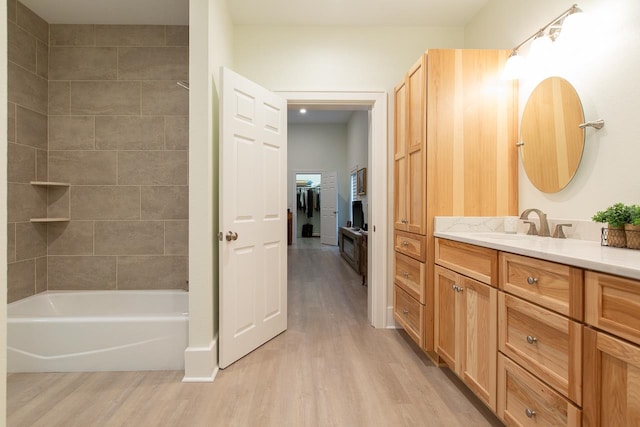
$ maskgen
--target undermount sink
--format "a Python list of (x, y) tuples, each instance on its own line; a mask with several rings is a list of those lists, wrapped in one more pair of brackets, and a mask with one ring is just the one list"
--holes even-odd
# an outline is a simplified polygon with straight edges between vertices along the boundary
[(484, 238), (500, 240), (525, 240), (530, 239), (538, 236), (531, 236), (523, 234), (510, 234), (499, 232), (480, 232), (478, 233), (473, 233), (473, 236), (481, 238)]

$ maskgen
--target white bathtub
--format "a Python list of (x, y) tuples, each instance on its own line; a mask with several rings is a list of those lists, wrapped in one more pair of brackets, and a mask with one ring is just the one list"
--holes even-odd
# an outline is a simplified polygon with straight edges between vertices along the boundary
[(180, 290), (152, 290), (148, 291), (49, 291), (8, 304), (7, 334), (8, 372), (126, 371), (145, 370), (184, 370), (184, 351), (187, 345), (188, 321), (188, 293)]

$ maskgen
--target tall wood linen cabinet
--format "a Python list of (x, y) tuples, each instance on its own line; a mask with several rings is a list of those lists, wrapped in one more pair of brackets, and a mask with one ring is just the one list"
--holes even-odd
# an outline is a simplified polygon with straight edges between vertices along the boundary
[(433, 49), (425, 52), (394, 90), (395, 117), (394, 164), (394, 318), (431, 358), (437, 359), (434, 349), (434, 216), (493, 216), (516, 215), (518, 210), (517, 155), (517, 83), (500, 79), (500, 73), (511, 51), (504, 50)]

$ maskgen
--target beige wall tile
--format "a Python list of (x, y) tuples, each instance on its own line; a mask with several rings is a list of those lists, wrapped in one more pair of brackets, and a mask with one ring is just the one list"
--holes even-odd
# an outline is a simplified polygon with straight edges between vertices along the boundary
[(95, 25), (68, 24), (50, 24), (50, 46), (95, 46)]
[(8, 118), (7, 125), (7, 140), (11, 142), (16, 142), (16, 104), (8, 102), (7, 113)]
[(38, 75), (48, 80), (50, 74), (48, 73), (49, 67), (49, 49), (47, 45), (40, 41), (37, 41), (37, 64), (36, 71)]
[(118, 153), (118, 184), (123, 185), (188, 185), (188, 153), (181, 151), (122, 151)]
[(165, 149), (170, 150), (188, 150), (189, 146), (189, 117), (173, 116), (167, 116), (165, 119)]
[(166, 26), (166, 46), (189, 46), (189, 26)]
[(140, 188), (136, 186), (75, 186), (71, 188), (71, 218), (75, 220), (123, 220), (140, 219)]
[(123, 80), (188, 80), (189, 76), (188, 67), (188, 47), (127, 47), (118, 49), (118, 79)]
[(66, 81), (49, 81), (48, 88), (49, 93), (48, 96), (49, 115), (66, 115), (70, 113), (70, 82)]
[(47, 151), (36, 149), (36, 179), (39, 181), (48, 181), (48, 155)]
[(8, 222), (27, 222), (32, 218), (40, 218), (46, 216), (46, 203), (47, 197), (45, 188), (33, 186), (29, 184), (20, 184), (8, 183), (8, 198), (7, 202)]
[(143, 220), (148, 219), (188, 219), (188, 186), (143, 186), (141, 189), (141, 217)]
[(16, 261), (16, 254), (15, 252), (16, 248), (15, 233), (16, 227), (16, 223), (8, 223), (7, 236), (7, 263), (12, 263)]
[(7, 16), (8, 20), (14, 23), (17, 21), (17, 0), (7, 0)]
[(20, 144), (27, 145), (41, 149), (47, 149), (47, 127), (48, 120), (46, 115), (31, 110), (17, 105), (16, 114), (16, 141)]
[(93, 255), (93, 231), (94, 223), (91, 221), (71, 221), (63, 223), (50, 223), (47, 228), (48, 244), (48, 255)]
[(49, 119), (49, 150), (93, 150), (95, 145), (94, 138), (94, 116), (51, 116)]
[(164, 45), (164, 26), (146, 25), (96, 25), (96, 46), (160, 46)]
[(142, 82), (142, 115), (171, 115), (188, 116), (188, 91), (177, 85), (175, 81), (156, 81)]
[(49, 151), (49, 177), (50, 181), (66, 182), (79, 185), (103, 185), (116, 184), (116, 177), (117, 165), (116, 152), (108, 151), (52, 151)]
[(75, 81), (71, 83), (70, 92), (71, 103), (70, 106), (70, 113), (80, 115), (136, 115), (140, 114), (140, 82), (135, 82)]
[(177, 255), (188, 256), (188, 220), (182, 221), (165, 221), (165, 255)]
[(8, 303), (14, 302), (35, 294), (35, 259), (13, 263), (8, 265), (7, 278), (7, 295)]
[(131, 117), (113, 116), (98, 116), (96, 119), (96, 127), (95, 131), (96, 143), (96, 149), (103, 150), (163, 150), (164, 136), (163, 130), (164, 123), (162, 117), (147, 117), (135, 116)]
[(19, 183), (29, 183), (36, 178), (36, 149), (30, 147), (12, 143), (8, 143), (8, 149), (7, 176), (8, 182)]
[(49, 24), (43, 19), (21, 3), (17, 2), (17, 24), (31, 33), (43, 42), (48, 43), (49, 29)]
[(51, 80), (113, 80), (117, 79), (117, 65), (118, 57), (116, 48), (104, 47), (50, 47), (49, 69), (49, 75)]
[(47, 208), (47, 216), (51, 218), (70, 218), (70, 206), (69, 202), (70, 196), (70, 190), (66, 187), (49, 187), (47, 194), (48, 203)]
[(16, 260), (19, 261), (41, 257), (47, 255), (47, 225), (39, 223), (16, 223)]
[(37, 43), (37, 39), (26, 31), (9, 21), (7, 29), (8, 60), (17, 64), (31, 72), (36, 72)]
[(185, 289), (188, 278), (188, 258), (177, 256), (122, 256), (118, 258), (118, 279), (117, 284), (119, 290), (136, 289)]
[(80, 256), (48, 256), (48, 290), (111, 290), (116, 288), (116, 257)]
[(40, 293), (47, 290), (47, 257), (41, 257), (36, 259), (36, 266), (35, 281), (36, 293)]
[(48, 96), (47, 95), (47, 80), (33, 73), (29, 72), (10, 61), (8, 64), (8, 99), (9, 101), (34, 110), (47, 115)]
[(164, 252), (164, 226), (162, 221), (99, 221), (95, 223), (94, 237), (95, 235), (94, 253), (97, 255), (162, 255)]

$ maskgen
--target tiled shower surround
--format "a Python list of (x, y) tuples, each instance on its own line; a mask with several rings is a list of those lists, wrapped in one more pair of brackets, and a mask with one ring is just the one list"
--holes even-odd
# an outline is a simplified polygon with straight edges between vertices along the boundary
[[(9, 1), (9, 210), (9, 269), (8, 300), (14, 301), (44, 290), (83, 289), (163, 289), (188, 288), (188, 92), (175, 83), (179, 80), (188, 80), (188, 26), (79, 25), (49, 25), (17, 1)], [(30, 217), (70, 217), (70, 222), (33, 224)], [(33, 180), (71, 183), (70, 187), (39, 187), (29, 184)]]

